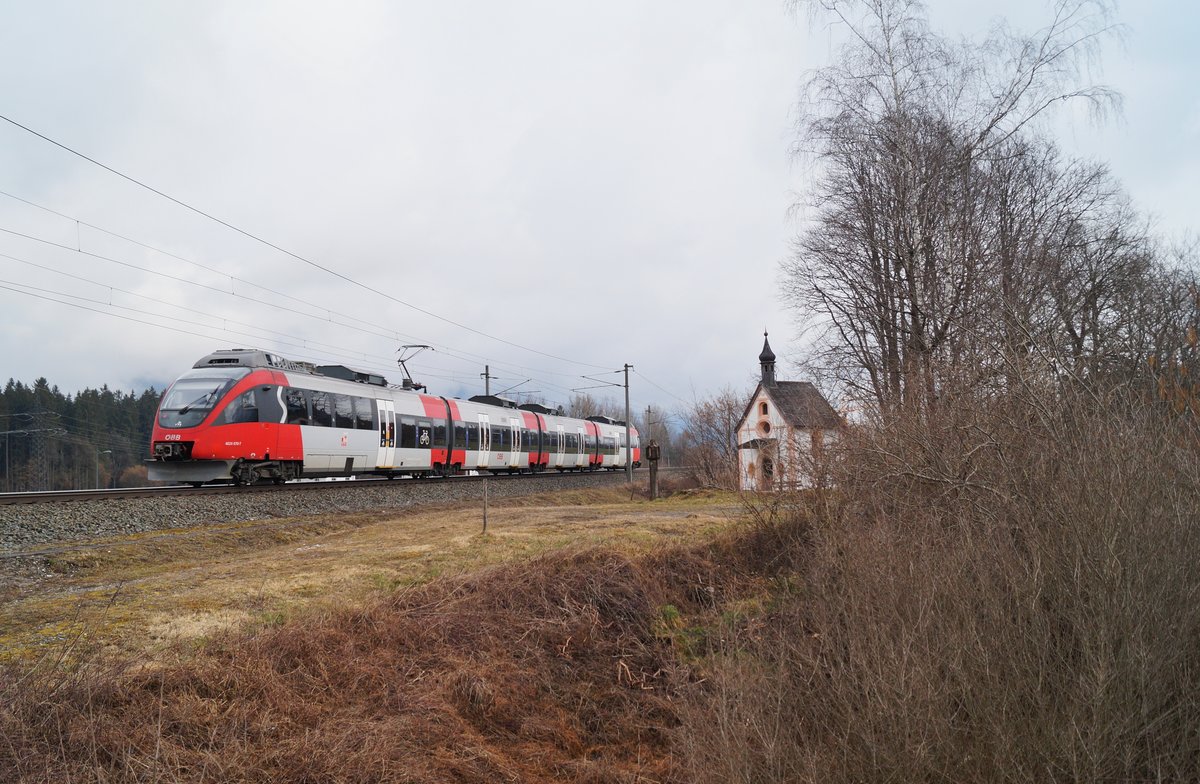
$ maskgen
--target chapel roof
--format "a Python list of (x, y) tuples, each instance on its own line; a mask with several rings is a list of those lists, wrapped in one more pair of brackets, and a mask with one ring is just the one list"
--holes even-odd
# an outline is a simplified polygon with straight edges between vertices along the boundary
[(826, 399), (811, 382), (779, 381), (772, 385), (760, 384), (743, 414), (742, 421), (745, 421), (760, 391), (764, 393), (771, 399), (780, 415), (793, 427), (801, 429), (836, 429), (841, 427), (843, 423), (841, 418)]

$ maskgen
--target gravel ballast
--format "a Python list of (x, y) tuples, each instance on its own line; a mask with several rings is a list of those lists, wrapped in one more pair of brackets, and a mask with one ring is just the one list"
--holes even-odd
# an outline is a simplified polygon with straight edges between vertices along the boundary
[[(411, 508), (415, 506), (482, 498), (483, 483), (476, 481), (399, 479), (392, 481), (352, 482), (323, 482), (318, 486), (279, 492), (182, 495), (0, 506), (0, 555), (17, 553), (53, 544), (209, 524)], [(510, 477), (496, 477), (487, 482), (489, 499), (522, 496), (568, 489), (624, 484), (625, 472), (601, 472), (595, 473)]]

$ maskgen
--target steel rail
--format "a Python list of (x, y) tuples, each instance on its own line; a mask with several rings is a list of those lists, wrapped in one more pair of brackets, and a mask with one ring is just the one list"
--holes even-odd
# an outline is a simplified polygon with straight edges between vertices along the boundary
[(0, 506), (23, 504), (64, 503), (87, 501), (157, 497), (166, 498), (186, 496), (329, 490), (333, 487), (370, 486), (378, 483), (403, 482), (435, 483), (444, 481), (463, 482), (478, 482), (484, 479), (501, 480), (518, 480), (528, 477), (549, 477), (559, 473), (569, 476), (617, 474), (612, 469), (603, 469), (596, 471), (573, 472), (569, 471), (558, 472), (554, 470), (535, 473), (464, 475), (449, 477), (369, 477), (349, 479), (337, 478), (293, 481), (282, 484), (265, 483), (247, 486), (228, 484), (205, 485), (197, 488), (189, 485), (175, 485), (132, 488), (68, 490), (64, 491), (41, 491), (14, 493), (0, 493)]

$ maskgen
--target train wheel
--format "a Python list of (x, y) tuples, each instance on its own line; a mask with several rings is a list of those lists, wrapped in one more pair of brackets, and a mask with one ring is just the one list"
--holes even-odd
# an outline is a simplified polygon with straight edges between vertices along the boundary
[(189, 484), (194, 488), (198, 488), (203, 486), (204, 482), (193, 481), (188, 483)]

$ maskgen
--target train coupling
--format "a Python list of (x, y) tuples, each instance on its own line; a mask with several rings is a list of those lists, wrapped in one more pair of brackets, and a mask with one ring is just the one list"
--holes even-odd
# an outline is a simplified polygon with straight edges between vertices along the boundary
[(187, 460), (191, 458), (192, 448), (194, 442), (186, 441), (158, 441), (153, 444), (153, 451), (154, 459), (168, 461)]

